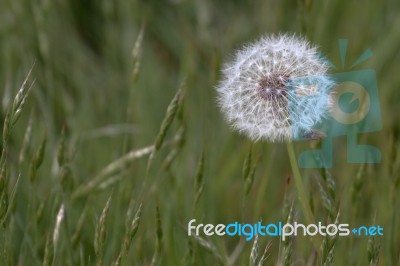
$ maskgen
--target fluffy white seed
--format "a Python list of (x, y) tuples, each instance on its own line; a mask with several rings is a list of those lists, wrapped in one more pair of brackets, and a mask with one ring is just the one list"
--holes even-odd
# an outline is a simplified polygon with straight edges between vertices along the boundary
[(279, 141), (300, 138), (304, 132), (308, 132), (325, 117), (331, 102), (330, 90), (335, 83), (327, 76), (328, 66), (324, 61), (320, 60), (317, 49), (304, 39), (291, 35), (281, 35), (261, 38), (257, 42), (247, 45), (237, 52), (233, 60), (225, 65), (222, 71), (222, 78), (217, 87), (219, 104), (227, 120), (233, 127), (253, 140), (265, 139), (271, 141)]

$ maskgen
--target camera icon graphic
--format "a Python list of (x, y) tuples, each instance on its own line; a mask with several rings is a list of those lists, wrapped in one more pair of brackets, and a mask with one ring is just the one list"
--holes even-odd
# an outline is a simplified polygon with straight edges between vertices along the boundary
[[(321, 103), (326, 105), (329, 111), (326, 119), (314, 126), (315, 132), (322, 132), (324, 136), (321, 140), (320, 148), (315, 150), (307, 150), (302, 152), (298, 158), (298, 163), (300, 168), (332, 168), (334, 155), (333, 138), (340, 136), (347, 136), (347, 163), (379, 163), (381, 160), (381, 153), (379, 149), (374, 146), (365, 144), (359, 144), (358, 137), (361, 134), (380, 131), (382, 128), (382, 124), (376, 73), (373, 69), (363, 69), (361, 70), (348, 71), (331, 74), (330, 78), (335, 81), (336, 85), (331, 89), (331, 96), (329, 100), (325, 97), (319, 99)], [(341, 57), (342, 69), (345, 65), (347, 45), (347, 40), (339, 39), (339, 48)], [(360, 56), (350, 68), (356, 66), (372, 56), (372, 52), (369, 48)], [(313, 84), (313, 79), (307, 78), (306, 79), (295, 81), (302, 84), (306, 83), (313, 86), (325, 86), (321, 83)], [(294, 139), (305, 139), (304, 132), (299, 132), (293, 130)], [(328, 60), (324, 58), (329, 65), (336, 67)]]

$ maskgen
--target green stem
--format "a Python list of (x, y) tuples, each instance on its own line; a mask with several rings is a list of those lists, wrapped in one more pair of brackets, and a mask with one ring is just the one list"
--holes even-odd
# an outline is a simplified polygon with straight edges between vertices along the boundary
[[(295, 182), (296, 189), (298, 194), (298, 198), (304, 215), (307, 223), (310, 224), (315, 224), (315, 219), (313, 214), (309, 205), (309, 200), (305, 191), (305, 190), (302, 178), (298, 167), (297, 160), (295, 154), (293, 145), (291, 141), (287, 141), (286, 143), (287, 145), (287, 149), (291, 166), (293, 173), (293, 178)], [(318, 242), (314, 237), (312, 242), (317, 250), (319, 250), (319, 246)]]
[(286, 141), (291, 167), (293, 172), (293, 176), (298, 195), (298, 198), (302, 208), (303, 213), (308, 223), (315, 223), (315, 219), (314, 218), (310, 207), (308, 203), (309, 201), (305, 191), (304, 185), (301, 177), (299, 169), (297, 164), (297, 160), (295, 154), (292, 142), (288, 141), (287, 143)]

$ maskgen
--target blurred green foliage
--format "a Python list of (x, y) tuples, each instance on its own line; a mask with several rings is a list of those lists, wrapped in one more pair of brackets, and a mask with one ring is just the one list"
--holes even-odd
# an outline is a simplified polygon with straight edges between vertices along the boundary
[[(229, 223), (236, 220), (253, 223), (261, 219), (266, 222), (294, 220), (303, 221), (284, 145), (261, 142), (252, 145), (249, 140), (232, 131), (224, 121), (216, 105), (214, 87), (218, 80), (222, 63), (232, 57), (236, 49), (262, 35), (285, 32), (301, 34), (320, 47), (321, 51), (335, 63), (339, 62), (338, 38), (349, 39), (347, 67), (367, 48), (374, 50), (374, 58), (356, 67), (376, 69), (384, 129), (379, 132), (360, 135), (360, 141), (377, 146), (382, 152), (382, 163), (374, 165), (351, 165), (346, 162), (346, 138), (335, 139), (335, 166), (330, 171), (302, 170), (316, 220), (333, 223), (339, 211), (339, 221), (353, 225), (380, 224), (384, 229), (384, 237), (337, 238), (333, 248), (326, 239), (320, 252), (314, 250), (309, 239), (301, 236), (283, 245), (278, 238), (259, 238), (259, 257), (271, 239), (266, 265), (313, 261), (318, 265), (398, 265), (400, 255), (399, 204), (400, 122), (398, 117), (400, 76), (400, 4), (397, 0), (375, 1), (346, 0), (330, 1), (303, 0), (233, 1), (190, 0), (151, 1), (127, 0), (37, 0), (1, 0), (0, 5), (0, 118), (4, 122), (12, 102), (31, 66), (35, 63), (30, 81), (35, 80), (19, 120), (6, 144), (2, 139), (2, 148), (7, 147), (2, 172), (7, 181), (0, 192), (13, 200), (6, 205), (9, 212), (0, 230), (0, 265), (90, 265), (101, 262), (106, 265), (119, 261), (124, 265), (183, 265), (248, 264), (253, 244), (236, 238), (189, 239), (185, 230), (188, 221), (194, 218), (203, 223)], [(144, 157), (134, 152), (154, 143), (169, 104), (184, 80), (184, 98), (166, 134), (163, 147), (157, 152), (144, 149)], [(113, 167), (112, 174), (103, 176), (100, 183), (78, 197), (73, 197), (78, 188), (84, 188), (111, 163)], [(100, 228), (104, 232), (103, 252), (95, 252), (95, 233)], [(251, 179), (244, 180), (242, 166), (251, 157)], [(64, 211), (56, 241), (53, 235), (61, 207)], [(118, 159), (132, 149), (129, 159), (122, 164)], [(35, 179), (29, 180), (30, 164), (35, 166)], [(296, 143), (297, 151), (305, 149), (309, 143)], [(101, 215), (111, 194), (108, 213)], [(143, 40), (133, 50), (143, 28)], [(37, 166), (37, 154), (44, 158)], [(26, 132), (32, 118), (31, 134)], [(151, 153), (152, 163), (148, 163), (147, 156)], [(293, 204), (293, 214), (288, 215)]]

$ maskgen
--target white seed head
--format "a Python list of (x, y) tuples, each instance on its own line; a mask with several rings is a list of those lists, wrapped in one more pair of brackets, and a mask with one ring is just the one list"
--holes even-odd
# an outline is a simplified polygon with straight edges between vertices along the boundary
[(226, 64), (222, 71), (222, 78), (217, 87), (219, 104), (228, 122), (239, 131), (245, 134), (253, 140), (265, 139), (271, 141), (278, 141), (296, 138), (301, 134), (309, 131), (326, 116), (328, 109), (331, 104), (330, 90), (335, 83), (327, 76), (328, 65), (320, 59), (317, 49), (304, 39), (291, 35), (283, 35), (264, 37), (256, 42), (248, 45), (239, 50), (232, 61)]

